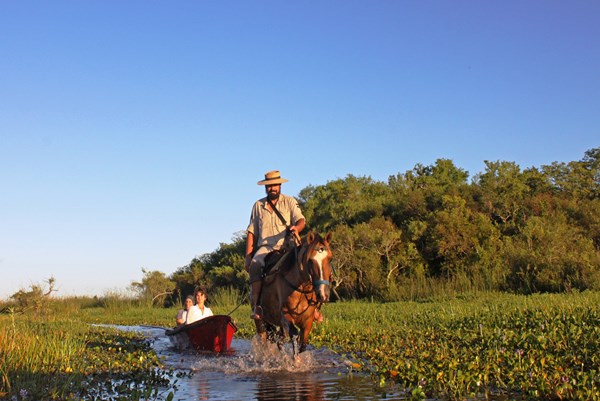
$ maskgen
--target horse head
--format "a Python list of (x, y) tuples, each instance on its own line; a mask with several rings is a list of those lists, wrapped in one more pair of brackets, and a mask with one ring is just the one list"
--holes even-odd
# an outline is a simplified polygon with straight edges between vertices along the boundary
[(328, 302), (330, 294), (331, 280), (333, 271), (333, 267), (331, 262), (333, 256), (330, 248), (330, 244), (332, 233), (329, 231), (323, 239), (320, 235), (312, 232), (307, 235), (306, 239), (308, 244), (306, 268), (308, 273), (312, 279), (313, 288), (319, 302)]

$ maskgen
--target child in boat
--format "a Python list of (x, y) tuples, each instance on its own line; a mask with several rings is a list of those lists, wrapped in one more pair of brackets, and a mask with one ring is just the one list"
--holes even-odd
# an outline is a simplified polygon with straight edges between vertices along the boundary
[(180, 309), (177, 314), (176, 321), (177, 325), (182, 325), (186, 323), (187, 318), (187, 314), (190, 309), (190, 308), (194, 306), (194, 299), (192, 295), (186, 297), (184, 305), (184, 309)]
[(187, 314), (187, 318), (186, 322), (188, 324), (213, 315), (212, 310), (208, 307), (204, 305), (207, 299), (207, 293), (206, 288), (202, 287), (195, 292), (196, 305), (192, 306), (189, 310)]

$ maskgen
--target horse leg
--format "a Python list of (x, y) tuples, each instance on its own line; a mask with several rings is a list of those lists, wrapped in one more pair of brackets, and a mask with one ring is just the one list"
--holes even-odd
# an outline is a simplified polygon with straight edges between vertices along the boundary
[(289, 336), (292, 345), (293, 355), (296, 359), (299, 353), (299, 343), (300, 339), (298, 330), (296, 326), (292, 324), (290, 324)]
[[(281, 339), (282, 343), (289, 338), (292, 344), (294, 356), (296, 356), (297, 352), (296, 341), (298, 337), (298, 331), (294, 324), (285, 318), (281, 318)], [(282, 349), (280, 346), (280, 350)]]
[(281, 324), (280, 339), (279, 337), (280, 343), (279, 341), (280, 348), (279, 346), (280, 351), (283, 350), (283, 345), (289, 336), (290, 334), (290, 329), (291, 325), (286, 319), (282, 318)]
[(276, 342), (278, 349), (281, 352), (283, 350), (283, 346), (285, 337), (285, 334), (283, 328), (279, 328), (277, 332)]
[(305, 325), (301, 327), (300, 332), (300, 348), (299, 352), (301, 353), (305, 351), (307, 346), (308, 342), (309, 335), (311, 331), (313, 323), (313, 319), (308, 319), (305, 323)]
[(254, 320), (255, 325), (256, 327), (256, 331), (259, 336), (263, 342), (266, 341), (267, 337), (267, 332), (264, 324), (262, 320)]

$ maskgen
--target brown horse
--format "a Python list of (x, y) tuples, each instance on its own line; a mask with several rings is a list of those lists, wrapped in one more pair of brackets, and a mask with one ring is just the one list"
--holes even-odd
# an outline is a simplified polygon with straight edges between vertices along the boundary
[(321, 305), (329, 300), (332, 271), (330, 241), (332, 236), (330, 231), (323, 239), (320, 235), (311, 232), (302, 241), (300, 245), (286, 252), (275, 264), (263, 279), (263, 285), (259, 303), (262, 308), (263, 314), (263, 321), (257, 321), (257, 332), (262, 335), (266, 333), (271, 334), (270, 339), (276, 341), (281, 348), (284, 338), (290, 338), (293, 346), (294, 355), (305, 350), (315, 317), (315, 310), (320, 309)]

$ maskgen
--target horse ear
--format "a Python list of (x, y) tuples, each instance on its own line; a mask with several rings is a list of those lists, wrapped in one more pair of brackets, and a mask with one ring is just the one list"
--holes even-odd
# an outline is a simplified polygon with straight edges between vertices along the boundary
[(312, 231), (310, 232), (309, 232), (307, 237), (307, 241), (309, 244), (313, 242), (315, 238), (315, 235), (313, 231)]
[(328, 243), (330, 243), (332, 238), (333, 234), (330, 230), (326, 235), (325, 240)]

